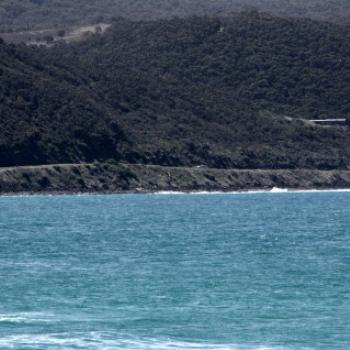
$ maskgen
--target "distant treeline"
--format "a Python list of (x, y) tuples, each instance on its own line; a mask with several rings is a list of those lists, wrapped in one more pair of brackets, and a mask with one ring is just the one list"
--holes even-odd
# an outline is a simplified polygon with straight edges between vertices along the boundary
[(106, 34), (96, 34), (87, 40), (76, 44), (59, 44), (50, 49), (0, 44), (0, 166), (91, 161), (115, 161), (167, 165), (205, 165), (221, 168), (307, 168), (330, 169), (348, 168), (350, 164), (349, 127), (318, 127), (300, 119), (348, 117), (350, 113), (350, 32), (346, 27), (303, 19), (282, 19), (252, 12), (221, 19), (201, 17), (143, 22), (116, 20)]
[(318, 19), (323, 19), (332, 21), (349, 22), (350, 4), (349, 0), (214, 0), (97, 0), (1, 0), (0, 5), (0, 30), (7, 32), (13, 30), (46, 29), (54, 27), (60, 27), (85, 24), (91, 24), (108, 21), (113, 17), (123, 17), (134, 20), (144, 20), (176, 17), (186, 17), (194, 15), (201, 16), (230, 16), (232, 12), (252, 10), (253, 9), (277, 15), (288, 16), (308, 17)]

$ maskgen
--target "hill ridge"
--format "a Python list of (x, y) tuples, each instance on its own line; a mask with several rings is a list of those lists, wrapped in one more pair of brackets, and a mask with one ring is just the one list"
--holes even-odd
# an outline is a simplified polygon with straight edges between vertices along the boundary
[(95, 34), (85, 41), (74, 44), (59, 44), (51, 48), (31, 48), (0, 43), (0, 114), (0, 166), (101, 161), (111, 160), (132, 163), (157, 164), (164, 166), (194, 166), (200, 164), (218, 168), (265, 169), (287, 168), (346, 169), (350, 166), (349, 128), (340, 126), (322, 127), (302, 122), (300, 118), (348, 117), (350, 111), (349, 88), (350, 68), (350, 34), (346, 27), (303, 19), (286, 19), (270, 16), (260, 16), (253, 12), (222, 19), (203, 17), (142, 22), (117, 19), (105, 34)]

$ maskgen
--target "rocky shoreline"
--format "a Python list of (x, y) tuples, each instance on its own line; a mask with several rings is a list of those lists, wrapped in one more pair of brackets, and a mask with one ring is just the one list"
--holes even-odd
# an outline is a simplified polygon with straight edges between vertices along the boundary
[(350, 188), (350, 170), (332, 170), (328, 171), (301, 169), (262, 170), (258, 169), (247, 170), (235, 169), (212, 169), (196, 167), (165, 167), (149, 165), (113, 164), (106, 163), (95, 163), (91, 164), (70, 164), (0, 168), (0, 195), (17, 194), (64, 194), (87, 193), (149, 193), (161, 191), (182, 191), (186, 192), (207, 191), (224, 191), (268, 190), (274, 187), (294, 189), (341, 189)]

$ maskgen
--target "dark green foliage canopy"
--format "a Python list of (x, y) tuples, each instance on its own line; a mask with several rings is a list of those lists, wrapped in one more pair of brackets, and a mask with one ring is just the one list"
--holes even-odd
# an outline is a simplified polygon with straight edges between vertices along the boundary
[(112, 121), (105, 109), (96, 102), (93, 95), (79, 78), (53, 64), (48, 65), (33, 54), (32, 50), (5, 45), (0, 42), (0, 165), (15, 165), (66, 162), (90, 161), (100, 157), (104, 159), (117, 156), (117, 144), (123, 137), (115, 121)]
[(205, 164), (213, 167), (230, 168), (312, 168), (327, 169), (346, 168), (350, 166), (349, 128), (343, 127), (320, 127), (298, 119), (346, 117), (350, 114), (350, 33), (345, 27), (306, 20), (279, 19), (254, 12), (233, 16), (224, 20), (199, 17), (148, 22), (115, 21), (111, 30), (103, 35), (95, 35), (88, 40), (74, 45), (61, 44), (49, 49), (34, 49), (0, 44), (0, 114), (0, 165), (67, 162), (114, 159), (129, 162), (168, 165), (192, 165)]

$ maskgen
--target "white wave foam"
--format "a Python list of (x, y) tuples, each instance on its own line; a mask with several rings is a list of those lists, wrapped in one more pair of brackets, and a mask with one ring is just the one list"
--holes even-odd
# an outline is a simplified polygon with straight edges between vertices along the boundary
[(113, 339), (111, 334), (92, 333), (88, 334), (81, 334), (76, 337), (64, 337), (64, 335), (20, 335), (12, 336), (0, 339), (0, 348), (19, 346), (26, 346), (25, 349), (36, 349), (38, 348), (67, 350), (74, 348), (89, 350), (176, 350), (263, 350), (287, 350), (287, 347), (279, 347), (240, 345), (219, 344), (199, 342), (181, 341), (168, 340), (150, 339), (135, 340), (131, 339)]
[(310, 189), (308, 190), (291, 190), (288, 192), (297, 193), (334, 193), (341, 192), (339, 193), (345, 192), (343, 193), (350, 192), (350, 189), (315, 189)]
[(182, 195), (187, 194), (186, 192), (176, 191), (157, 191), (159, 192), (155, 192), (151, 194), (158, 195)]
[(225, 191), (197, 191), (191, 192), (169, 191), (164, 191), (154, 192), (153, 195), (228, 195), (263, 194), (287, 193), (291, 194), (310, 193), (349, 193), (350, 189), (297, 189), (281, 188), (275, 187), (268, 190), (259, 190)]
[(49, 315), (45, 315), (38, 313), (16, 313), (14, 314), (0, 314), (0, 323), (23, 323), (44, 322), (48, 322), (51, 320), (50, 319)]
[(12, 316), (0, 315), (0, 323), (2, 322), (19, 323), (25, 322), (27, 319), (23, 317), (16, 316)]
[(191, 191), (187, 192), (175, 191), (161, 191), (152, 193), (152, 195), (171, 195), (169, 196), (176, 195), (229, 195), (238, 194), (259, 193), (264, 193), (269, 191), (260, 190), (262, 191)]
[(288, 193), (345, 193), (350, 192), (350, 188), (338, 189), (306, 189), (286, 188), (282, 188), (274, 187), (271, 189), (249, 190), (225, 191), (158, 191), (147, 193), (113, 193), (109, 194), (87, 193), (78, 193), (56, 194), (8, 194), (0, 195), (0, 199), (3, 198), (18, 198), (51, 197), (94, 197), (117, 196), (134, 195), (132, 194), (143, 195), (163, 195), (167, 196), (182, 195), (235, 195), (240, 194), (238, 195), (261, 194)]
[(270, 192), (275, 193), (281, 193), (288, 192), (288, 189), (287, 188), (283, 188), (273, 187), (270, 191)]

